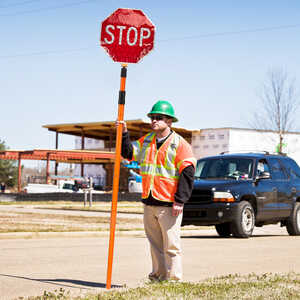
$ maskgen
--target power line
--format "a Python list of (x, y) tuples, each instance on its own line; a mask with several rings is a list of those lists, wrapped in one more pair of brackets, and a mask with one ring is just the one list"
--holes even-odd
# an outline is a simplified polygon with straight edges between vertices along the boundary
[(75, 2), (61, 5), (57, 6), (42, 8), (34, 9), (26, 11), (13, 13), (7, 14), (0, 14), (0, 17), (5, 17), (22, 15), (34, 13), (43, 11), (47, 11), (52, 10), (61, 9), (73, 6), (75, 6), (83, 4), (90, 2), (94, 2), (98, 0), (85, 0), (83, 1)]
[[(205, 34), (175, 38), (159, 40), (157, 42), (181, 41), (183, 40), (196, 39), (215, 37), (221, 36), (234, 35), (249, 33), (263, 32), (281, 30), (295, 28), (300, 27), (300, 24), (296, 24), (292, 25), (287, 25), (268, 27), (259, 28), (251, 29), (236, 31), (221, 32), (217, 33)], [(44, 51), (38, 52), (9, 55), (0, 56), (0, 59), (8, 59), (22, 57), (27, 57), (47, 55), (56, 54), (61, 54), (71, 52), (76, 52), (85, 51), (96, 47), (91, 45), (90, 47), (78, 48), (60, 50), (56, 50)], [(97, 45), (96, 48), (100, 48), (100, 45)]]
[(10, 55), (0, 56), (0, 59), (6, 59), (24, 57), (40, 56), (56, 54), (61, 54), (73, 52), (79, 52), (83, 51), (88, 50), (95, 47), (84, 47), (82, 48), (67, 49), (61, 50), (56, 50), (44, 51), (20, 54)]
[(280, 26), (266, 27), (253, 29), (249, 29), (237, 31), (232, 31), (215, 33), (207, 34), (203, 34), (178, 38), (174, 38), (162, 40), (159, 41), (161, 42), (176, 41), (192, 39), (204, 38), (209, 37), (213, 37), (231, 35), (235, 35), (247, 33), (252, 33), (270, 31), (282, 30), (287, 29), (300, 27), (300, 24), (296, 24), (292, 25), (284, 25)]

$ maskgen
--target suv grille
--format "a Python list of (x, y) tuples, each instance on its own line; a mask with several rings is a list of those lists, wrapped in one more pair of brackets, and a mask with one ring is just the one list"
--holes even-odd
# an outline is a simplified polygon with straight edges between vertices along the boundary
[(193, 190), (192, 194), (188, 202), (189, 203), (202, 203), (200, 204), (211, 203), (212, 201), (212, 191), (210, 190), (200, 190), (194, 189), (196, 190)]

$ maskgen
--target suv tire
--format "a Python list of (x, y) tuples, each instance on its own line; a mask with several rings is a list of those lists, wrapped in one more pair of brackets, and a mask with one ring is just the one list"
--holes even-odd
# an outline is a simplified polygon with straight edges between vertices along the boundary
[(252, 206), (249, 202), (245, 201), (243, 201), (238, 204), (235, 218), (233, 222), (231, 224), (231, 231), (234, 237), (241, 238), (247, 238), (251, 236), (254, 228), (255, 222), (255, 216), (254, 211)]
[(216, 223), (215, 228), (217, 232), (220, 237), (230, 237), (231, 233), (230, 223), (223, 223), (221, 224), (217, 224)]
[(293, 210), (288, 220), (287, 219), (287, 223), (286, 227), (289, 234), (293, 236), (300, 235), (300, 203), (298, 202), (296, 202), (294, 206)]

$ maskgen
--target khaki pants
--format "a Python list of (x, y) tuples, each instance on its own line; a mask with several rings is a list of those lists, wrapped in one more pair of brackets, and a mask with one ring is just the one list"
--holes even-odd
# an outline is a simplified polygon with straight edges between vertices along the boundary
[(172, 216), (172, 207), (152, 206), (144, 205), (144, 226), (146, 235), (150, 243), (150, 248), (152, 260), (152, 271), (150, 275), (161, 279), (182, 280), (182, 261), (181, 254), (180, 231), (182, 216), (182, 212), (178, 217)]

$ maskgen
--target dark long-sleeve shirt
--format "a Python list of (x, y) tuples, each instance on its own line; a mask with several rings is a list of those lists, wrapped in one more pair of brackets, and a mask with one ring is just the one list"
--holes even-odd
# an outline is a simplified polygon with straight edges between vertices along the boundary
[[(195, 170), (193, 165), (190, 165), (182, 170), (181, 174), (180, 174), (176, 192), (174, 196), (175, 202), (180, 203), (186, 203), (190, 197), (192, 191), (194, 179), (194, 174)], [(122, 140), (122, 148), (121, 153), (123, 157), (131, 160), (133, 156), (133, 147), (130, 140), (130, 136), (128, 132), (123, 133)], [(151, 193), (147, 199), (142, 199), (142, 202), (147, 205), (162, 206), (172, 206), (172, 203), (157, 200), (153, 197)], [(168, 137), (165, 138), (165, 139), (159, 142), (156, 141), (157, 151), (160, 147)]]

